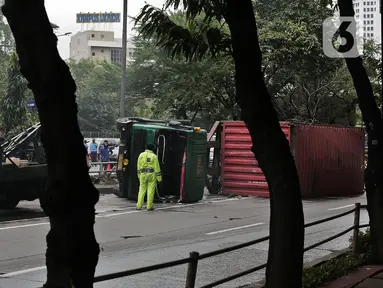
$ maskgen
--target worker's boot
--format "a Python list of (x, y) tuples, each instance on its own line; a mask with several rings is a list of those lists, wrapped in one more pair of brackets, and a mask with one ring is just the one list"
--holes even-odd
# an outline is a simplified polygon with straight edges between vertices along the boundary
[(147, 211), (153, 211), (155, 209), (153, 208), (148, 208)]

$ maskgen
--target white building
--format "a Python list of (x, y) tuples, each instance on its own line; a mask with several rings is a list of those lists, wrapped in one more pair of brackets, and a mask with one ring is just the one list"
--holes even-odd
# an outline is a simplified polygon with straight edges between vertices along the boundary
[(368, 1), (364, 0), (353, 0), (355, 15), (356, 20), (361, 24), (361, 31), (358, 31), (363, 34), (364, 39), (373, 40), (380, 44), (381, 42), (381, 25), (380, 4), (379, 0)]
[[(70, 42), (70, 58), (78, 61), (85, 58), (91, 58), (102, 61), (105, 60), (109, 62), (120, 63), (122, 62), (122, 39), (114, 37), (114, 31), (97, 31), (89, 30), (85, 31), (79, 32), (72, 36)], [(135, 48), (132, 42), (128, 39), (127, 48), (127, 60), (128, 62), (133, 60), (134, 48)]]

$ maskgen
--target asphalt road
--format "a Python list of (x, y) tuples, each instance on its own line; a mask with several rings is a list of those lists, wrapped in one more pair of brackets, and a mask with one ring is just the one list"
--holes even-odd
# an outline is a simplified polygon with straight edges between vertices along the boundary
[[(134, 203), (117, 198), (113, 195), (104, 195), (97, 207), (96, 235), (102, 249), (96, 275), (120, 271), (187, 257), (190, 251), (197, 251), (203, 253), (262, 237), (268, 235), (269, 203), (267, 199), (253, 198), (236, 198), (232, 199), (218, 198), (206, 199), (200, 203), (188, 205), (176, 204), (160, 204), (154, 212), (134, 211)], [(41, 218), (0, 222), (0, 287), (19, 288), (40, 288), (44, 282), (46, 271), (44, 265), (45, 239), (49, 226), (47, 219)], [(266, 262), (268, 242), (257, 245), (201, 261), (198, 267), (197, 288), (221, 278)], [(175, 288), (184, 287), (187, 265), (95, 284), (96, 288), (145, 287), (160, 287)], [(306, 223), (346, 211), (356, 202), (365, 203), (365, 196), (353, 198), (305, 201), (304, 206)], [(347, 228), (353, 224), (353, 214), (306, 230), (306, 246), (328, 237)], [(307, 262), (348, 246), (348, 240), (352, 234), (348, 235), (306, 253), (305, 260)], [(262, 279), (265, 271), (260, 271), (218, 287), (236, 287)], [(36, 202), (20, 205), (19, 213), (26, 209), (31, 213), (40, 213)], [(361, 214), (361, 223), (366, 223), (368, 219), (367, 214), (364, 210)]]

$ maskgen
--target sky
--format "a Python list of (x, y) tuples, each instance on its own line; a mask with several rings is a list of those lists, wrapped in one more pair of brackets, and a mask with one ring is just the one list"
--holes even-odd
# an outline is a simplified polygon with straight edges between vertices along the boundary
[[(45, 0), (45, 5), (50, 21), (56, 24), (60, 27), (58, 34), (70, 32), (74, 34), (81, 30), (81, 24), (76, 24), (76, 13), (91, 13), (108, 12), (121, 13), (122, 18), (123, 6), (123, 0), (108, 0), (104, 1), (98, 0), (68, 0), (64, 1), (50, 0)], [(128, 0), (128, 16), (135, 16), (139, 13), (141, 8), (147, 3), (161, 8), (165, 0)], [(62, 58), (66, 60), (69, 56), (69, 48), (70, 36), (59, 37), (58, 47)], [(121, 23), (117, 23), (113, 24), (113, 28), (116, 38), (122, 38), (122, 20)], [(131, 31), (133, 24), (128, 22), (128, 33), (132, 35)]]

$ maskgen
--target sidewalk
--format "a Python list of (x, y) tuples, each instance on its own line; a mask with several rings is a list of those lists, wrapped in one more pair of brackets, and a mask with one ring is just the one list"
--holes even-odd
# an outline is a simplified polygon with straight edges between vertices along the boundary
[(321, 288), (374, 288), (383, 287), (383, 266), (377, 265), (378, 266), (370, 265), (371, 266), (366, 266), (359, 268), (355, 271), (347, 275), (333, 281), (320, 287)]

